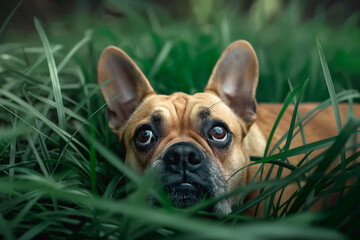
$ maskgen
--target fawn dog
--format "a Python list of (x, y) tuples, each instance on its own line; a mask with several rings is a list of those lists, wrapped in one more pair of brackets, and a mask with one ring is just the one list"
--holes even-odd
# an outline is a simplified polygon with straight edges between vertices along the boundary
[[(217, 197), (237, 187), (249, 183), (254, 177), (259, 165), (255, 165), (245, 168), (229, 179), (235, 172), (250, 163), (250, 156), (263, 156), (267, 139), (277, 116), (282, 108), (281, 104), (257, 104), (255, 94), (258, 82), (258, 60), (252, 47), (248, 42), (240, 40), (233, 43), (224, 51), (214, 68), (204, 91), (193, 95), (177, 92), (170, 95), (158, 95), (135, 63), (121, 50), (115, 47), (107, 47), (101, 55), (98, 66), (98, 83), (113, 79), (100, 89), (107, 104), (107, 113), (110, 127), (124, 145), (126, 153), (125, 162), (141, 174), (150, 165), (156, 170), (163, 185), (175, 207), (182, 208), (194, 205), (205, 197)], [(315, 117), (304, 129), (307, 141), (311, 142), (337, 135), (337, 131), (334, 115), (331, 108), (327, 108)], [(273, 138), (274, 143), (288, 130), (294, 107), (290, 106), (285, 113)], [(236, 198), (217, 202), (210, 210), (218, 213), (229, 214)], [(316, 104), (302, 104), (299, 108), (300, 113), (304, 114), (313, 108)], [(284, 199), (296, 190), (296, 185), (286, 187), (283, 195)], [(302, 145), (302, 137), (294, 137), (291, 147)], [(343, 120), (347, 110), (347, 105), (339, 105)], [(355, 114), (360, 114), (360, 106), (354, 105)], [(251, 192), (243, 201), (255, 196), (257, 192)], [(156, 201), (149, 196), (149, 203)], [(265, 167), (265, 173), (270, 169)], [(284, 169), (284, 175), (289, 173)]]

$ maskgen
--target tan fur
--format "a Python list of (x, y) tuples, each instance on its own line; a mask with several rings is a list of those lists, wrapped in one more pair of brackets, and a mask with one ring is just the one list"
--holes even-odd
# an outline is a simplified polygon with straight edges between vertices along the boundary
[[(126, 152), (129, 153), (134, 151), (131, 143), (131, 139), (136, 127), (142, 123), (149, 121), (149, 116), (154, 112), (161, 112), (162, 116), (166, 116), (165, 131), (165, 136), (150, 155), (146, 156), (145, 160), (143, 156), (135, 155), (127, 155), (125, 161), (139, 172), (143, 172), (148, 164), (152, 162), (152, 159), (173, 143), (183, 141), (190, 142), (195, 144), (208, 153), (210, 153), (221, 169), (225, 176), (229, 177), (241, 166), (246, 165), (246, 160), (241, 149), (244, 123), (227, 107), (220, 98), (213, 94), (205, 93), (198, 93), (194, 95), (189, 95), (178, 92), (169, 96), (163, 95), (154, 95), (146, 98), (133, 115), (124, 127), (124, 132), (118, 132), (119, 140), (125, 140)], [(212, 107), (212, 113), (215, 118), (227, 122), (232, 131), (238, 133), (234, 137), (230, 153), (218, 152), (212, 150), (198, 132), (199, 127), (197, 121), (193, 119), (203, 106), (208, 107)], [(246, 174), (244, 170), (232, 180), (238, 183), (245, 184)], [(233, 122), (227, 120), (233, 118)]]
[[(273, 125), (282, 107), (282, 104), (256, 104), (255, 94), (258, 78), (258, 64), (256, 56), (250, 44), (244, 41), (239, 41), (230, 45), (221, 56), (213, 71), (208, 84), (204, 92), (191, 95), (179, 92), (171, 95), (156, 95), (143, 74), (128, 56), (121, 50), (111, 47), (105, 50), (99, 62), (99, 83), (103, 83), (110, 78), (116, 79), (102, 88), (102, 93), (106, 101), (116, 98), (120, 90), (121, 96), (108, 104), (109, 111), (110, 125), (114, 132), (124, 144), (126, 149), (125, 162), (141, 173), (159, 156), (171, 145), (178, 142), (188, 142), (197, 146), (201, 151), (206, 152), (217, 165), (226, 180), (239, 169), (250, 164), (250, 156), (263, 156), (266, 143)], [(224, 150), (211, 147), (199, 132), (200, 124), (198, 117), (199, 112), (205, 108), (210, 109), (212, 118), (226, 122), (233, 135), (232, 144)], [(155, 113), (161, 115), (164, 120), (163, 127), (163, 136), (155, 146), (146, 154), (136, 151), (132, 141), (135, 130), (139, 125), (149, 122), (151, 116)], [(329, 107), (312, 120), (304, 129), (307, 143), (338, 135), (333, 110)], [(229, 190), (248, 183), (253, 179), (259, 165), (255, 165), (237, 173), (228, 183)], [(291, 105), (285, 113), (274, 135), (271, 148), (289, 128), (294, 106)], [(315, 107), (317, 104), (302, 104), (299, 109), (302, 116)], [(304, 144), (299, 133), (293, 140), (290, 149)], [(284, 192), (283, 200), (287, 198), (297, 189), (290, 185)], [(346, 117), (347, 105), (341, 103), (340, 110), (342, 119), (344, 124)], [(355, 104), (354, 109), (356, 115), (360, 116), (360, 106)], [(301, 157), (292, 157), (291, 161), (295, 165)], [(112, 63), (126, 64), (118, 68)], [(254, 197), (257, 192), (253, 192), (248, 197)], [(289, 174), (285, 169), (283, 175)], [(266, 172), (270, 168), (266, 167)]]
[[(338, 134), (334, 113), (331, 105), (321, 112), (315, 117), (303, 128), (305, 136), (306, 143), (310, 143), (339, 135)], [(257, 138), (263, 138), (268, 139), (269, 136), (276, 119), (282, 108), (282, 104), (274, 104), (264, 103), (258, 105), (257, 120), (255, 124), (260, 128), (262, 134), (256, 133), (252, 135), (249, 135), (250, 146), (256, 146), (259, 140), (252, 141)], [(281, 120), (273, 137), (270, 147), (271, 150), (278, 141), (288, 130), (294, 109), (294, 105), (290, 105)], [(299, 106), (300, 115), (303, 116), (317, 106), (317, 103), (304, 103)], [(298, 188), (294, 183), (286, 188), (282, 197), (284, 203)], [(300, 133), (291, 140), (290, 149), (304, 145), (304, 141)], [(346, 116), (348, 109), (348, 104), (339, 104), (339, 109), (343, 125), (346, 121)], [(258, 166), (255, 166), (248, 169), (248, 180), (251, 180), (254, 176), (257, 170)], [(299, 156), (290, 157), (289, 159), (294, 166), (302, 159), (304, 155), (297, 155)], [(360, 116), (360, 105), (358, 103), (352, 107), (356, 116)], [(250, 155), (257, 156), (258, 152), (257, 150), (248, 149), (250, 153)], [(320, 210), (322, 207), (321, 202), (312, 208), (312, 210)], [(315, 156), (326, 149), (321, 149), (313, 152), (310, 156)], [(328, 199), (328, 203), (331, 204), (331, 202), (335, 203), (337, 197), (333, 196), (333, 199)], [(289, 174), (289, 170), (284, 169), (282, 175), (283, 177)], [(257, 216), (261, 216), (263, 206), (261, 204)], [(265, 175), (269, 171), (270, 165), (265, 165)], [(277, 167), (275, 167), (271, 176), (275, 177), (277, 171)], [(250, 194), (250, 197), (254, 197), (257, 192)], [(251, 209), (248, 214), (253, 215), (253, 209)], [(285, 141), (279, 146), (284, 147)], [(276, 154), (279, 151), (275, 151)]]

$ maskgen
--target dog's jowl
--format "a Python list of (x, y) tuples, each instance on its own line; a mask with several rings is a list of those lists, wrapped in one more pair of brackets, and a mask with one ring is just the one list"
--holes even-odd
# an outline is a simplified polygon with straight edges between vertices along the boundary
[[(214, 68), (204, 92), (191, 95), (179, 92), (169, 95), (157, 95), (144, 75), (134, 62), (120, 49), (113, 47), (106, 48), (100, 58), (98, 68), (98, 84), (110, 81), (100, 89), (107, 104), (107, 111), (110, 127), (124, 145), (126, 151), (125, 162), (142, 174), (150, 165), (155, 169), (174, 206), (181, 208), (192, 206), (206, 197), (218, 197), (234, 188), (250, 182), (254, 177), (258, 166), (246, 167), (230, 178), (237, 171), (250, 163), (249, 156), (262, 156), (266, 145), (266, 139), (281, 108), (279, 104), (257, 104), (255, 96), (258, 79), (258, 63), (256, 55), (250, 44), (245, 41), (238, 41), (231, 44), (223, 53)], [(329, 121), (330, 110), (324, 110), (304, 129), (309, 139), (313, 141), (336, 135), (336, 121)], [(229, 201), (225, 200), (218, 202), (211, 211), (227, 214), (238, 200), (234, 198)], [(291, 109), (286, 113), (273, 142), (280, 137), (288, 126), (292, 114)], [(310, 110), (314, 105), (305, 104), (300, 107), (301, 112)], [(282, 195), (290, 194), (295, 190), (288, 187)], [(301, 144), (301, 139), (294, 138), (293, 142), (294, 146)], [(256, 195), (256, 192), (251, 192), (244, 201)], [(149, 203), (155, 204), (156, 200), (149, 195)], [(341, 113), (346, 113), (346, 106), (340, 106)], [(360, 106), (355, 106), (355, 112), (360, 112)], [(322, 123), (326, 117), (327, 124)]]

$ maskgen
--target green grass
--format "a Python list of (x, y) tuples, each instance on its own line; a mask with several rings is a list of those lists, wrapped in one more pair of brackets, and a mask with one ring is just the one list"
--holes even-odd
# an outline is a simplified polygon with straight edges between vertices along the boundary
[[(336, 239), (356, 238), (360, 224), (359, 164), (353, 161), (360, 158), (360, 152), (353, 151), (360, 145), (353, 136), (359, 135), (360, 120), (350, 111), (343, 128), (338, 120), (339, 136), (312, 143), (304, 142), (303, 146), (290, 148), (291, 139), (297, 134), (302, 134), (302, 128), (323, 109), (331, 105), (338, 119), (337, 102), (359, 102), (359, 61), (360, 47), (358, 42), (360, 31), (356, 24), (356, 15), (352, 16), (339, 28), (329, 25), (325, 19), (326, 12), (320, 12), (314, 19), (303, 21), (300, 16), (302, 8), (297, 1), (278, 11), (277, 16), (262, 14), (264, 7), (259, 2), (252, 7), (249, 15), (242, 15), (225, 5), (208, 8), (200, 1), (192, 3), (194, 8), (207, 10), (191, 12), (185, 19), (172, 18), (162, 9), (151, 4), (119, 5), (114, 0), (112, 8), (121, 10), (127, 17), (117, 18), (96, 13), (90, 18), (79, 14), (45, 24), (34, 19), (34, 32), (21, 33), (29, 39), (23, 40), (4, 23), (0, 30), (0, 238), (11, 239), (185, 239)], [(121, 158), (121, 147), (116, 138), (109, 130), (105, 116), (105, 105), (96, 82), (96, 67), (99, 54), (107, 45), (120, 46), (136, 61), (158, 92), (168, 94), (175, 91), (195, 92), (203, 89), (217, 59), (228, 44), (237, 39), (246, 39), (254, 45), (260, 64), (260, 82), (257, 94), (259, 101), (284, 101), (284, 111), (292, 101), (297, 105), (302, 100), (323, 102), (303, 117), (295, 112), (288, 131), (271, 150), (269, 141), (263, 158), (253, 158), (253, 164), (271, 164), (280, 166), (278, 176), (284, 167), (292, 171), (286, 178), (269, 180), (267, 176), (262, 176), (263, 181), (251, 183), (235, 190), (218, 199), (210, 199), (186, 210), (174, 209), (164, 193), (156, 186), (152, 170), (141, 176), (124, 164)], [(237, 207), (232, 214), (225, 216), (212, 216), (202, 210), (219, 200), (237, 195), (242, 199), (248, 192), (261, 188), (261, 193), (252, 200)], [(307, 181), (292, 197), (294, 204), (274, 202), (273, 194), (289, 184)], [(341, 194), (341, 204), (319, 212), (308, 212), (309, 208), (320, 199), (326, 199), (333, 191)], [(242, 212), (265, 201), (264, 219), (256, 219), (244, 216)], [(146, 195), (150, 192), (156, 196), (163, 206), (151, 209), (146, 203)], [(288, 162), (287, 157), (301, 155), (304, 159), (296, 167)], [(326, 151), (318, 155), (309, 157), (309, 152), (328, 147)], [(355, 178), (354, 182), (345, 188), (345, 180)], [(341, 163), (334, 161), (340, 156)], [(72, 23), (70, 30), (65, 27)]]

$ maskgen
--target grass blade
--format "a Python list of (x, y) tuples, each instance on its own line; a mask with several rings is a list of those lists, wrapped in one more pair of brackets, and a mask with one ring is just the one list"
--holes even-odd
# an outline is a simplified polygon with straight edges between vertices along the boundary
[(268, 139), (264, 153), (264, 157), (266, 157), (268, 154), (269, 149), (271, 142), (272, 139), (278, 125), (281, 119), (287, 108), (290, 104), (297, 93), (298, 91), (298, 86), (296, 86), (291, 92), (285, 101), (281, 110), (274, 124)]
[(84, 137), (84, 138), (88, 140), (99, 153), (111, 164), (124, 174), (131, 180), (135, 183), (138, 184), (140, 181), (140, 176), (132, 169), (128, 166), (120, 159), (113, 153), (107, 149), (99, 142), (95, 139), (91, 137), (92, 136), (82, 130), (80, 132)]
[[(93, 194), (97, 194), (96, 181), (97, 176), (96, 171), (97, 160), (96, 157), (96, 151), (93, 144), (90, 144), (90, 170), (91, 188)], [(90, 128), (90, 134), (92, 138), (95, 138), (96, 136), (95, 130), (93, 125), (91, 125)]]
[[(70, 139), (76, 143), (84, 149), (87, 150), (87, 148), (80, 142), (76, 139), (73, 139), (70, 134), (63, 129), (59, 128), (57, 125), (50, 121), (47, 117), (42, 114), (34, 107), (21, 99), (10, 92), (0, 89), (0, 94), (1, 94), (7, 97), (11, 100), (17, 103), (22, 107), (17, 109), (21, 111), (27, 112), (33, 116), (38, 118), (42, 121), (47, 125), (64, 140), (67, 141)], [(75, 146), (73, 144), (69, 143), (71, 147), (75, 150), (77, 150)]]
[(2, 214), (0, 212), (0, 236), (3, 236), (4, 238), (4, 240), (14, 240), (15, 238), (12, 232), (12, 228), (10, 227), (8, 223), (4, 218)]
[[(333, 83), (327, 63), (319, 41), (317, 38), (317, 45), (321, 63), (324, 74), (325, 79), (330, 97), (335, 116), (338, 133), (340, 134), (342, 127), (341, 119), (338, 104), (334, 87)], [(341, 159), (341, 163), (343, 172), (345, 172), (345, 168), (346, 168), (345, 164), (345, 160), (346, 156), (344, 151), (340, 153)], [(340, 194), (341, 198), (342, 197), (344, 193), (343, 190)], [(345, 181), (343, 184), (345, 185)]]
[(60, 63), (57, 67), (58, 72), (62, 72), (61, 71), (69, 61), (74, 54), (83, 46), (91, 40), (91, 37), (88, 35), (86, 35), (82, 40), (75, 45), (65, 57)]
[[(56, 184), (50, 181), (43, 180), (39, 181), (34, 181), (28, 180), (28, 184), (24, 185), (21, 181), (10, 184), (6, 181), (0, 180), (0, 191), (11, 191), (15, 189), (24, 190), (36, 189), (42, 192), (48, 193), (57, 198), (82, 205), (112, 213), (120, 213), (145, 222), (178, 230), (184, 232), (194, 234), (200, 238), (213, 239), (239, 239), (239, 235), (244, 239), (316, 239), (339, 240), (345, 238), (333, 230), (328, 230), (317, 228), (307, 227), (305, 232), (303, 228), (286, 225), (280, 225), (268, 223), (264, 223), (233, 227), (220, 225), (218, 223), (207, 220), (202, 220), (187, 217), (181, 214), (175, 214), (160, 209), (152, 208), (126, 201), (112, 201), (77, 193), (61, 188)], [(48, 222), (43, 222), (43, 224), (35, 226), (34, 233), (39, 229), (44, 229), (49, 225), (44, 225), (46, 223), (51, 224)]]
[(326, 83), (330, 97), (332, 106), (334, 110), (334, 111), (338, 133), (340, 134), (342, 127), (342, 126), (339, 109), (335, 91), (333, 83), (328, 66), (326, 62), (326, 60), (320, 44), (318, 40), (317, 41), (318, 50), (322, 67), (323, 70)]
[(28, 240), (32, 239), (38, 235), (38, 234), (42, 233), (45, 229), (51, 225), (51, 222), (45, 221), (44, 221), (34, 226), (26, 232), (20, 237), (19, 236), (18, 240)]
[(49, 176), (49, 174), (47, 169), (43, 161), (38, 154), (38, 153), (32, 140), (33, 139), (29, 137), (28, 140), (28, 142), (33, 151), (33, 155), (34, 154), (37, 161), (40, 167), (40, 168), (45, 176)]
[[(88, 124), (87, 120), (85, 119), (81, 116), (77, 114), (71, 110), (65, 107), (64, 106), (64, 110), (65, 112), (68, 116), (73, 118), (85, 124)], [(52, 101), (47, 98), (40, 96), (31, 92), (28, 93), (28, 94), (38, 100), (48, 105), (49, 106), (57, 108), (56, 107), (56, 103)]]
[[(35, 126), (32, 125), (27, 121), (21, 117), (16, 113), (12, 111), (8, 108), (3, 105), (2, 103), (7, 103), (9, 105), (10, 103), (6, 101), (1, 101), (3, 99), (0, 99), (0, 108), (1, 107), (3, 108), (14, 116), (19, 119), (28, 126), (32, 129), (38, 133), (43, 135), (46, 138), (52, 142), (56, 144), (57, 144), (57, 142), (38, 130)], [(28, 131), (28, 130), (26, 130), (25, 132), (27, 135)], [(20, 110), (24, 111), (26, 110), (22, 109)], [(2, 140), (2, 137), (0, 137), (0, 140)]]
[[(33, 73), (41, 64), (46, 58), (46, 56), (44, 55), (40, 55), (34, 64), (31, 65), (25, 72), (26, 75), (30, 75), (33, 74)], [(63, 48), (63, 46), (59, 45), (54, 45), (52, 48), (52, 52), (53, 54), (57, 52)]]
[(149, 74), (149, 78), (151, 78), (156, 74), (170, 52), (172, 48), (173, 45), (172, 42), (168, 41), (169, 42), (166, 42), (155, 61), (155, 62)]
[[(11, 143), (10, 148), (10, 158), (9, 165), (13, 165), (15, 164), (16, 148), (17, 138), (15, 137)], [(11, 180), (13, 180), (14, 174), (14, 169), (10, 169), (9, 172), (10, 181)], [(13, 124), (14, 131), (17, 126), (17, 119), (15, 116)], [(16, 111), (15, 109), (15, 113), (16, 115)]]
[(17, 10), (21, 5), (24, 0), (20, 0), (18, 3), (13, 9), (9, 15), (6, 19), (4, 23), (2, 25), (0, 29), (0, 36), (1, 36), (8, 23), (13, 16)]
[(316, 142), (309, 143), (305, 145), (293, 148), (283, 152), (278, 153), (273, 155), (258, 159), (258, 157), (254, 157), (252, 158), (256, 160), (256, 162), (243, 167), (235, 171), (228, 179), (229, 180), (235, 175), (239, 172), (248, 167), (257, 164), (265, 163), (269, 163), (276, 160), (290, 157), (302, 154), (306, 154), (312, 151), (327, 147), (329, 146), (335, 141), (336, 137), (332, 137), (326, 139), (320, 140)]
[[(301, 118), (296, 122), (295, 127), (300, 126), (298, 125), (302, 124), (304, 128), (311, 120), (323, 110), (327, 107), (331, 105), (331, 100), (329, 99), (321, 103), (312, 110), (307, 113)], [(360, 97), (360, 93), (354, 90), (350, 90), (348, 91), (344, 91), (336, 95), (338, 101), (345, 101), (351, 99), (359, 99)], [(286, 138), (287, 134), (287, 130), (284, 134), (274, 146), (272, 150), (271, 150), (269, 154), (271, 155), (280, 145)], [(298, 134), (301, 131), (299, 130), (295, 132), (294, 136)]]
[(346, 142), (354, 131), (360, 126), (360, 119), (352, 117), (345, 126), (343, 130), (337, 138), (335, 142), (332, 146), (327, 152), (319, 164), (315, 172), (311, 175), (307, 181), (307, 183), (304, 187), (300, 192), (298, 197), (290, 209), (289, 213), (293, 213), (298, 212), (301, 207), (311, 192), (315, 187), (319, 180), (323, 177), (326, 170), (332, 162), (332, 160), (338, 156), (344, 147)]
[[(303, 145), (306, 144), (306, 140), (305, 133), (304, 131), (302, 122), (300, 122), (299, 125), (299, 132), (300, 130)], [(297, 111), (297, 117), (299, 121), (301, 119), (301, 115), (299, 111)], [(290, 90), (293, 90), (293, 87), (291, 83), (290, 79), (288, 80), (289, 84)], [(298, 101), (300, 100), (295, 97), (294, 100), (295, 105), (297, 101)], [(309, 159), (307, 158), (306, 160), (308, 161)]]
[[(309, 81), (307, 78), (305, 81), (302, 81), (296, 95), (297, 95), (293, 112), (287, 136), (287, 138), (283, 151), (285, 151), (289, 150), (291, 142), (293, 138), (293, 134), (295, 122), (298, 112), (298, 108), (300, 104), (300, 100), (302, 97)], [(276, 179), (280, 179), (282, 175), (283, 169), (284, 168), (280, 165), (276, 174)], [(268, 216), (268, 215), (271, 211), (272, 206), (269, 204), (269, 208), (264, 208), (264, 212), (265, 212), (264, 216)], [(275, 198), (275, 193), (270, 197), (269, 202), (270, 203), (273, 203)], [(286, 157), (284, 157), (280, 160), (284, 162), (286, 161)], [(280, 204), (281, 199), (281, 195), (278, 200), (278, 204)], [(268, 176), (270, 176), (271, 172), (272, 171), (269, 171)]]
[(44, 49), (48, 64), (50, 75), (51, 80), (53, 88), (54, 96), (57, 107), (57, 112), (58, 116), (59, 126), (61, 129), (65, 129), (65, 113), (63, 103), (62, 96), (58, 74), (55, 62), (50, 44), (44, 31), (39, 20), (35, 18), (34, 20), (35, 26), (38, 32), (40, 37), (43, 44)]
[(38, 200), (39, 200), (40, 196), (37, 196), (28, 202), (23, 209), (21, 209), (14, 219), (12, 221), (12, 225), (15, 227), (20, 223), (29, 212), (31, 208), (35, 205)]

